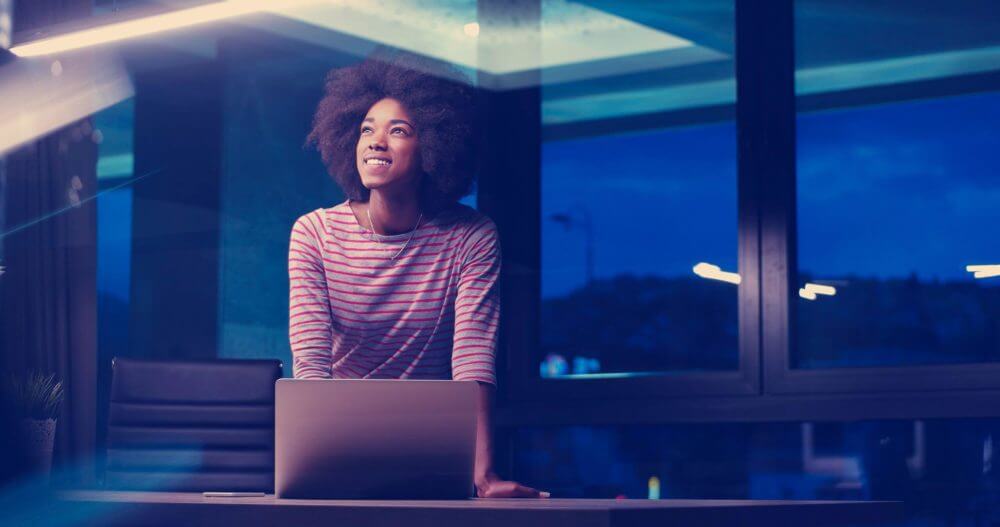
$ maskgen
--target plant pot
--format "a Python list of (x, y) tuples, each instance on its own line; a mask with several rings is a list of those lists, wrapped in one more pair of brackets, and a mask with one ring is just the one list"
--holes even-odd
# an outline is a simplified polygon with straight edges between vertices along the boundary
[(22, 419), (20, 423), (21, 431), (27, 451), (30, 467), (34, 473), (48, 477), (51, 469), (56, 421), (50, 418), (45, 420), (33, 419)]

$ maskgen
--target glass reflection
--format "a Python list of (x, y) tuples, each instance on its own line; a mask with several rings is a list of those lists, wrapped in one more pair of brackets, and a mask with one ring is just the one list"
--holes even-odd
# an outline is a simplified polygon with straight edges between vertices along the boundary
[(675, 45), (630, 56), (628, 71), (588, 63), (589, 78), (548, 84), (547, 69), (543, 74), (542, 216), (542, 295), (541, 346), (537, 358), (542, 378), (601, 379), (657, 375), (667, 372), (736, 369), (738, 365), (737, 260), (736, 144), (733, 117), (735, 90), (733, 62), (733, 3), (719, 2), (694, 8), (676, 3), (647, 4), (612, 2), (587, 2), (587, 6), (643, 26), (664, 41), (674, 38)]
[[(981, 226), (996, 223), (1000, 191), (995, 175), (1000, 166), (990, 153), (1000, 147), (994, 125), (1000, 117), (1000, 87), (994, 74), (1000, 70), (1000, 20), (985, 2), (884, 2), (842, 10), (820, 3), (802, 0), (795, 4), (798, 173), (798, 255), (797, 346), (790, 360), (798, 368), (820, 368), (997, 362), (1000, 358), (1000, 284), (989, 270), (998, 257), (996, 233)], [(812, 283), (834, 288), (835, 295), (826, 295)]]

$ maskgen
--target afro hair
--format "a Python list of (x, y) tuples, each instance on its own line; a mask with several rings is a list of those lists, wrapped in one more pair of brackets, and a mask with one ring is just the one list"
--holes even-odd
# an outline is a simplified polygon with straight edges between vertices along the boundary
[(470, 193), (475, 175), (476, 151), (474, 90), (458, 70), (435, 61), (400, 52), (392, 53), (380, 50), (361, 63), (349, 67), (330, 70), (325, 79), (325, 95), (318, 105), (307, 144), (317, 148), (329, 173), (349, 199), (367, 202), (370, 191), (363, 185), (356, 166), (356, 149), (360, 124), (371, 107), (381, 99), (390, 98), (400, 101), (411, 115), (416, 129), (424, 176), (420, 192), (422, 205), (429, 210), (446, 207)]

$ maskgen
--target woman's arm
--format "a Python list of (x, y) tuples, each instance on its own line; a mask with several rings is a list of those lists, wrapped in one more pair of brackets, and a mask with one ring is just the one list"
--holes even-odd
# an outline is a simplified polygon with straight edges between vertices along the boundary
[(495, 223), (483, 216), (478, 223), (470, 228), (470, 232), (464, 236), (458, 256), (460, 260), (458, 287), (454, 309), (455, 315), (452, 357), (452, 377), (457, 380), (474, 380), (489, 384), (496, 384), (495, 365), (495, 354), (497, 346), (500, 317), (500, 298), (499, 287), (501, 259), (501, 253)]
[(295, 378), (329, 378), (331, 374), (332, 355), (331, 344), (331, 318), (321, 249), (322, 218), (319, 211), (302, 216), (295, 224), (290, 235), (289, 260), (289, 336), (293, 362), (293, 374)]
[(493, 444), (492, 437), (492, 417), (495, 393), (495, 358), (499, 334), (500, 304), (499, 283), (501, 256), (498, 235), (495, 224), (484, 216), (463, 240), (463, 247), (459, 255), (462, 263), (455, 307), (455, 332), (452, 356), (452, 373), (455, 380), (476, 380), (478, 384), (478, 417), (475, 468), (475, 483), (478, 496), (489, 498), (548, 497), (546, 493), (512, 482), (502, 480), (494, 471), (492, 463)]

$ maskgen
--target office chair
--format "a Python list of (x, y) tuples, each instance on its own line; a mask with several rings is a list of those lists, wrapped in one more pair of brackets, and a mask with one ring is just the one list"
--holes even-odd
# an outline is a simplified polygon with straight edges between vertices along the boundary
[(274, 386), (283, 369), (279, 360), (210, 360), (194, 361), (150, 360), (115, 358), (112, 362), (112, 383), (109, 406), (105, 486), (110, 489), (160, 491), (273, 491)]

